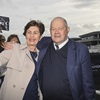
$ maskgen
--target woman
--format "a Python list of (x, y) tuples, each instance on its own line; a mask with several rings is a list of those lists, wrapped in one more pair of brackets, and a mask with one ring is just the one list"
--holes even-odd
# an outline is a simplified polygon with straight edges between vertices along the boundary
[(16, 43), (17, 43), (21, 44), (19, 39), (18, 35), (14, 34), (12, 34), (7, 38), (7, 42)]
[(0, 93), (0, 100), (39, 100), (38, 93), (37, 77), (36, 72), (35, 64), (38, 57), (38, 56), (35, 59), (34, 53), (38, 55), (39, 53), (39, 51), (36, 47), (38, 42), (40, 41), (41, 37), (44, 32), (45, 28), (44, 29), (44, 24), (39, 21), (32, 20), (25, 26), (23, 35), (26, 37), (26, 43), (24, 44), (15, 44), (13, 48), (13, 49), (8, 50), (4, 50), (0, 55), (0, 66), (6, 64), (7, 70), (4, 81), (1, 88)]

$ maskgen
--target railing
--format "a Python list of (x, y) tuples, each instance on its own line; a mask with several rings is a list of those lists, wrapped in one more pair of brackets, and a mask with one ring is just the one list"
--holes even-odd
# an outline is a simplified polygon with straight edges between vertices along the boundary
[(91, 54), (92, 53), (100, 53), (100, 44), (97, 45), (89, 46), (88, 47), (88, 48)]

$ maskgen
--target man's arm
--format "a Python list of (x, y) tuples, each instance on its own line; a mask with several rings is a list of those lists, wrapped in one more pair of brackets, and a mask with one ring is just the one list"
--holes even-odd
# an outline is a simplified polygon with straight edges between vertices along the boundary
[(83, 87), (84, 94), (85, 98), (85, 100), (95, 100), (95, 90), (94, 86), (93, 77), (92, 69), (90, 55), (88, 49), (89, 48), (84, 48), (86, 47), (80, 49), (82, 50), (81, 54), (81, 61), (82, 73)]

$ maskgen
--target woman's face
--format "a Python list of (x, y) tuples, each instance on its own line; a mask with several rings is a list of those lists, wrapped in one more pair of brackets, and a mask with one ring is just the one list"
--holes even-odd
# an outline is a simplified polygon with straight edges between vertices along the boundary
[(26, 32), (26, 42), (28, 46), (37, 46), (37, 44), (41, 38), (40, 32), (38, 27), (36, 26), (31, 26)]
[(18, 43), (18, 41), (17, 37), (15, 37), (11, 39), (10, 42), (13, 43)]

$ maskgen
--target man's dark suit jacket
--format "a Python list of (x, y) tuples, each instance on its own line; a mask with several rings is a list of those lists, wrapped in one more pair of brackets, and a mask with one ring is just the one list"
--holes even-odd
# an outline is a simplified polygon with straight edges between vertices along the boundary
[[(70, 39), (69, 38), (68, 47), (68, 53), (66, 63), (67, 61), (67, 73), (66, 71), (68, 78), (69, 82), (72, 95), (74, 100), (95, 100), (95, 91), (93, 79), (91, 63), (90, 56), (87, 46), (81, 43), (78, 43)], [(40, 48), (40, 53), (37, 66), (37, 72), (40, 86), (41, 88), (41, 76), (39, 76), (39, 71), (41, 62), (43, 59), (49, 45), (52, 41), (50, 37), (44, 37), (38, 45), (39, 50)]]

